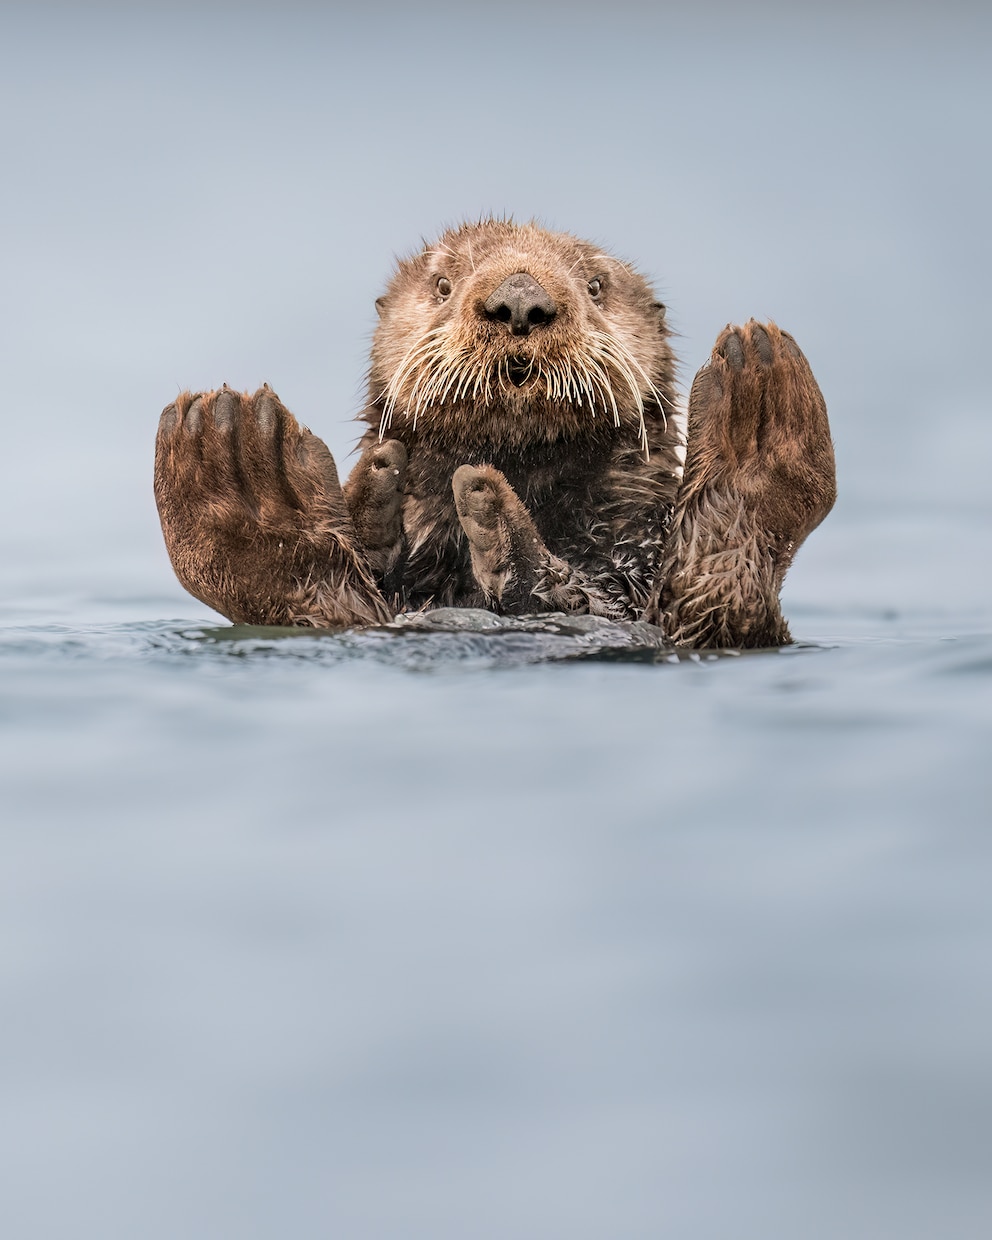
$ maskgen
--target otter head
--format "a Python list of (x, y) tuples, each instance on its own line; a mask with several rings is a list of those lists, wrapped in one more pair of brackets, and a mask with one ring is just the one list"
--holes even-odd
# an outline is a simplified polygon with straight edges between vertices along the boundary
[(400, 262), (385, 295), (376, 303), (381, 317), (372, 348), (368, 420), (378, 415), (381, 435), (415, 436), (441, 445), (498, 443), (511, 448), (554, 440), (627, 436), (647, 444), (647, 424), (665, 421), (665, 406), (672, 396), (673, 362), (663, 310), (645, 280), (625, 264), (573, 236), (506, 221), (490, 220), (453, 229), (410, 259)]

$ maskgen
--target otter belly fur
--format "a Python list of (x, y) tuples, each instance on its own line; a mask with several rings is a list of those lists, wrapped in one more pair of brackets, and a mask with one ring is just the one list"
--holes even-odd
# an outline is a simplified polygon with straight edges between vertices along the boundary
[(770, 323), (726, 328), (693, 385), (687, 416), (680, 412), (666, 310), (634, 268), (584, 241), (529, 224), (487, 220), (451, 230), (399, 265), (378, 307), (359, 460), (342, 489), (327, 447), (294, 419), (267, 387), (250, 396), (229, 390), (183, 395), (162, 413), (156, 450), (156, 495), (168, 549), (179, 578), (192, 593), (236, 622), (328, 626), (381, 623), (400, 611), (433, 606), (483, 606), (505, 612), (575, 611), (655, 623), (676, 643), (697, 646), (770, 646), (790, 640), (777, 600), (782, 580), (798, 546), (834, 503), (833, 457), (823, 398), (801, 351), (790, 336)]

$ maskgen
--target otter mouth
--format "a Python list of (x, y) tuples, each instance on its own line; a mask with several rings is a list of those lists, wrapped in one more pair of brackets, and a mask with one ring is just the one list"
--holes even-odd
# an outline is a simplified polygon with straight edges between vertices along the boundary
[(519, 355), (508, 358), (507, 364), (507, 373), (512, 384), (519, 389), (535, 376), (536, 370), (533, 360)]

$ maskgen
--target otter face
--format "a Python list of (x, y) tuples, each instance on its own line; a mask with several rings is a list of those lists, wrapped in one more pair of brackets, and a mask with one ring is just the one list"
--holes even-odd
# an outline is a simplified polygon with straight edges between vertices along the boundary
[(381, 316), (372, 349), (370, 403), (380, 414), (380, 431), (403, 435), (405, 427), (432, 441), (492, 441), (515, 446), (564, 438), (637, 436), (646, 443), (646, 421), (664, 421), (664, 406), (671, 398), (673, 363), (663, 311), (645, 280), (624, 263), (567, 234), (548, 232), (536, 226), (489, 220), (452, 230), (414, 257), (400, 263), (385, 296), (376, 303)]

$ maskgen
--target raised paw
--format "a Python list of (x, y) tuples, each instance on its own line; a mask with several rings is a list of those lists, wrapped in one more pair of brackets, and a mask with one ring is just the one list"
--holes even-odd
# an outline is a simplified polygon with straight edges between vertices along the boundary
[(779, 603), (779, 590), (798, 547), (831, 509), (836, 494), (833, 451), (824, 401), (807, 361), (793, 338), (775, 325), (751, 321), (742, 327), (728, 326), (719, 336), (709, 362), (697, 374), (690, 394), (686, 467), (656, 604), (649, 607), (649, 618), (664, 626), (672, 641), (692, 646), (773, 646), (791, 640)]
[(548, 554), (529, 514), (503, 474), (493, 467), (463, 465), (454, 472), (452, 482), (456, 511), (470, 548), (472, 567), (477, 582), (491, 605), (506, 611), (533, 609), (532, 593), (537, 582), (541, 564)]
[(834, 459), (825, 403), (805, 356), (791, 335), (771, 323), (761, 324), (753, 320), (742, 326), (728, 326), (718, 338), (709, 363), (700, 370), (693, 384), (689, 408), (688, 454), (683, 496), (706, 485), (719, 485), (749, 496), (753, 510), (769, 530), (794, 550), (831, 509), (836, 495)]
[(363, 451), (345, 485), (344, 492), (359, 543), (370, 566), (379, 578), (390, 583), (387, 589), (398, 587), (397, 577), (401, 571), (405, 545), (402, 518), (402, 507), (407, 466), (407, 453), (403, 444), (396, 440), (373, 443)]
[(191, 593), (235, 622), (265, 624), (347, 625), (381, 622), (391, 615), (355, 545), (353, 528), (331, 455), (322, 441), (300, 425), (267, 385), (251, 396), (225, 388), (195, 395), (185, 392), (161, 414), (156, 446), (155, 492), (167, 548), (179, 580)]

